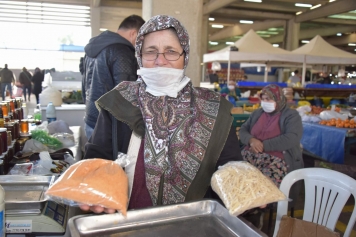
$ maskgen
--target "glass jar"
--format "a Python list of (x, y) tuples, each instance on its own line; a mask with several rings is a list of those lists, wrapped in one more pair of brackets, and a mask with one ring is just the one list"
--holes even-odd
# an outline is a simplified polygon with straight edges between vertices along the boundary
[(14, 133), (12, 133), (12, 139), (14, 140), (18, 138), (19, 136), (20, 129), (19, 124), (19, 120), (11, 120), (13, 121), (9, 121), (13, 123), (14, 127)]
[(29, 121), (26, 119), (24, 119), (20, 121), (20, 133), (29, 133)]
[(0, 175), (4, 175), (5, 174), (4, 171), (4, 162), (1, 158), (0, 161)]
[(21, 134), (20, 132), (20, 137), (18, 138), (26, 141), (32, 138), (31, 134), (29, 133), (25, 134)]
[(2, 103), (1, 106), (2, 112), (4, 117), (7, 116), (8, 116), (8, 111), (7, 104), (6, 103)]
[[(4, 125), (5, 129), (6, 127), (8, 131), (11, 131), (11, 134), (15, 134), (15, 127), (13, 122), (9, 121), (10, 122), (5, 122)], [(11, 137), (14, 139), (14, 136)]]
[(2, 142), (3, 149), (3, 153), (7, 152), (7, 129), (5, 128), (0, 128), (0, 134)]
[(12, 145), (12, 136), (11, 131), (7, 131), (7, 145), (8, 147)]
[(22, 151), (23, 147), (24, 147), (27, 140), (24, 140), (19, 138), (19, 139), (16, 140), (14, 148), (14, 154), (15, 154), (20, 151)]

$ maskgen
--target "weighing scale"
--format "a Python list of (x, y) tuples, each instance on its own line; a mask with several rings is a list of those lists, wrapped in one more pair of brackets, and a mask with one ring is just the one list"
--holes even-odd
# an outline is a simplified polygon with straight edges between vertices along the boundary
[(32, 176), (2, 175), (0, 178), (0, 185), (5, 189), (5, 220), (6, 232), (9, 237), (13, 234), (24, 236), (62, 236), (65, 234), (66, 230), (67, 221), (69, 217), (69, 206), (50, 201), (47, 198), (44, 194), (48, 187), (55, 181), (55, 176)]

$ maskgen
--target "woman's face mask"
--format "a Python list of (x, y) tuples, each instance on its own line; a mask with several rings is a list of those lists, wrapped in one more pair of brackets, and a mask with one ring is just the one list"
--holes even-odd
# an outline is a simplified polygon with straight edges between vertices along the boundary
[(231, 91), (233, 91), (235, 88), (235, 86), (233, 85), (228, 85), (228, 89)]
[(272, 101), (266, 102), (267, 101), (262, 101), (261, 104), (261, 106), (264, 111), (264, 112), (269, 113), (273, 112), (274, 111), (275, 111), (276, 106), (276, 102)]
[(146, 91), (155, 96), (166, 96), (166, 95), (171, 97), (176, 98), (179, 91), (183, 89), (190, 80), (189, 78), (184, 76), (184, 69), (178, 69), (162, 67), (156, 67), (154, 68), (140, 68), (136, 73), (141, 76), (146, 85)]

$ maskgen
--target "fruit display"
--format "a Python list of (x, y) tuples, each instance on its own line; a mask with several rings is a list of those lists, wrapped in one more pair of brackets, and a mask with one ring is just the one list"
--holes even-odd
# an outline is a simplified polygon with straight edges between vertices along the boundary
[(339, 118), (338, 119), (332, 118), (334, 119), (326, 120), (321, 120), (319, 123), (319, 124), (329, 126), (334, 126), (338, 128), (356, 128), (356, 123), (354, 119), (350, 119), (343, 120)]
[(252, 106), (246, 106), (244, 103), (243, 110), (248, 112), (252, 112), (261, 107), (260, 106), (259, 104), (255, 104)]
[(326, 109), (319, 107), (321, 106), (313, 106), (315, 105), (311, 106), (311, 112), (309, 113), (316, 115), (320, 114), (321, 112), (325, 110)]

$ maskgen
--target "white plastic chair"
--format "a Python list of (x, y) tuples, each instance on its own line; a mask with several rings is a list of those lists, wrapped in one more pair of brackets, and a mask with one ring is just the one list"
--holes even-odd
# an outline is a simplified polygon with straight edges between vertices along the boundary
[[(305, 190), (305, 200), (303, 220), (319, 224), (325, 226), (330, 229), (334, 230), (338, 219), (342, 210), (351, 194), (353, 195), (356, 201), (356, 180), (346, 175), (336, 171), (322, 168), (306, 168), (293, 171), (287, 174), (283, 179), (280, 186), (280, 190), (288, 197), (291, 186), (296, 182), (300, 180), (304, 180)], [(283, 215), (287, 215), (288, 203), (289, 202), (283, 201), (278, 202), (274, 237), (276, 237), (279, 229), (281, 219)], [(356, 220), (356, 209), (355, 206), (343, 237), (349, 237)]]

